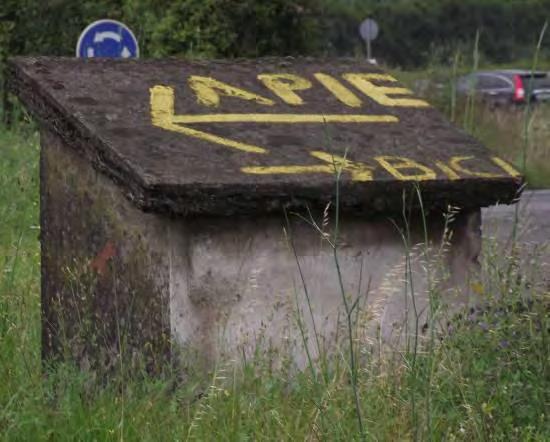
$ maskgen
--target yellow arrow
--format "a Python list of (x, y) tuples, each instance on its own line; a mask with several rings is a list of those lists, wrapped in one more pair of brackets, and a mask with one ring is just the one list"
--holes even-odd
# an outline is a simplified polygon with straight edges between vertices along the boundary
[(267, 149), (252, 144), (236, 141), (184, 126), (180, 124), (221, 123), (266, 123), (277, 124), (322, 123), (395, 123), (399, 121), (397, 117), (390, 115), (337, 115), (331, 114), (327, 115), (319, 114), (275, 114), (271, 113), (253, 114), (215, 114), (193, 115), (175, 115), (175, 100), (173, 88), (159, 85), (150, 88), (150, 96), (151, 116), (153, 125), (169, 130), (250, 153), (268, 153)]
[(323, 164), (308, 166), (259, 166), (245, 167), (241, 168), (242, 172), (250, 174), (266, 175), (275, 174), (295, 174), (318, 173), (325, 173), (334, 174), (339, 169), (351, 174), (352, 181), (357, 181), (364, 182), (373, 180), (372, 172), (374, 168), (363, 163), (350, 161), (346, 158), (334, 155), (321, 151), (311, 151), (310, 155), (328, 164)]
[(268, 153), (267, 149), (262, 148), (258, 146), (231, 140), (201, 131), (178, 125), (174, 123), (174, 93), (173, 88), (157, 85), (150, 89), (150, 96), (151, 116), (153, 125), (164, 129), (173, 131), (214, 143), (220, 144), (247, 152), (256, 153)]

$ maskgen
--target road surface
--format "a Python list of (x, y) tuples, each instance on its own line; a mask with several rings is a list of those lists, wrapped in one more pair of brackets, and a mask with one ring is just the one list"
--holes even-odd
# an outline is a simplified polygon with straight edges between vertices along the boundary
[(518, 240), (524, 243), (542, 244), (550, 242), (550, 190), (540, 190), (536, 191), (524, 191), (518, 205), (503, 205), (487, 208), (482, 210), (483, 226), (483, 233), (485, 237), (493, 236), (501, 240), (505, 240), (509, 238), (513, 232), (514, 224), (517, 218), (516, 230)]
[[(509, 269), (520, 268), (521, 276), (531, 281), (536, 281), (550, 289), (550, 190), (528, 191), (524, 192), (518, 204), (509, 206), (495, 206), (482, 210), (482, 229), (484, 240), (484, 256), (483, 261), (490, 267), (495, 264), (494, 268)], [(513, 247), (514, 229), (516, 234), (516, 247)], [(510, 259), (511, 255), (517, 258)]]

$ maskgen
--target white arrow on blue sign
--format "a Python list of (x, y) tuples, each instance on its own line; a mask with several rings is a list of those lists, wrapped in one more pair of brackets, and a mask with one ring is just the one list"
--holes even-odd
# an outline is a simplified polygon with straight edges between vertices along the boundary
[(106, 57), (109, 58), (137, 58), (139, 55), (139, 46), (136, 38), (130, 29), (122, 23), (114, 20), (105, 19), (99, 20), (87, 26), (80, 36), (77, 45), (76, 52), (76, 56), (82, 58)]

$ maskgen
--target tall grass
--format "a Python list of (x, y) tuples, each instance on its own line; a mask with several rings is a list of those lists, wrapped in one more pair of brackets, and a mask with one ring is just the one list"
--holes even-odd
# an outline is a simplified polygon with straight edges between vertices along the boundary
[(537, 36), (537, 43), (534, 48), (532, 58), (505, 65), (489, 65), (481, 58), (480, 33), (475, 34), (472, 53), (457, 52), (448, 66), (440, 65), (430, 66), (426, 69), (413, 72), (394, 71), (395, 76), (404, 82), (448, 116), (451, 121), (476, 137), (486, 146), (498, 155), (515, 164), (516, 168), (525, 173), (529, 188), (550, 188), (550, 102), (533, 103), (529, 97), (525, 106), (505, 105), (496, 106), (492, 103), (482, 101), (472, 93), (462, 96), (457, 96), (456, 83), (459, 76), (479, 70), (517, 69), (536, 70), (550, 70), (550, 65), (547, 60), (539, 58), (547, 34), (548, 23), (545, 23)]
[[(484, 278), (478, 288), (484, 306), (451, 319), (445, 337), (437, 333), (407, 350), (381, 355), (376, 346), (356, 333), (329, 362), (320, 365), (323, 375), (293, 370), (290, 364), (272, 365), (272, 354), (258, 351), (252, 359), (236, 364), (221, 360), (210, 373), (185, 373), (185, 383), (178, 372), (157, 378), (125, 375), (124, 379), (100, 385), (88, 374), (65, 362), (46, 367), (40, 359), (37, 135), (31, 132), (0, 132), (0, 397), (0, 439), (9, 440), (361, 440), (357, 410), (359, 405), (364, 434), (368, 440), (548, 440), (550, 429), (547, 413), (550, 391), (548, 367), (549, 298), (547, 272), (544, 268), (535, 271), (531, 262), (539, 262), (535, 250), (504, 256), (489, 239), (484, 260)], [(351, 370), (348, 344), (356, 350), (355, 367)], [(350, 322), (359, 316), (347, 314), (357, 308), (352, 299), (346, 314)], [(283, 360), (289, 356), (281, 350), (277, 357)], [(444, 316), (434, 316), (430, 320), (439, 321)]]
[[(362, 319), (369, 316), (359, 294), (354, 297), (345, 292), (339, 258), (339, 187), (342, 164), (335, 164), (336, 201), (324, 211), (322, 223), (306, 219), (331, 246), (340, 286), (345, 337), (330, 357), (322, 346), (313, 313), (313, 293), (309, 292), (292, 240), (291, 222), (287, 222), (287, 238), (302, 280), (308, 311), (300, 312), (298, 298), (296, 317), (309, 369), (296, 372), (291, 353), (282, 348), (275, 353), (259, 348), (250, 360), (218, 361), (209, 373), (168, 369), (156, 379), (142, 374), (129, 374), (125, 367), (106, 385), (67, 362), (48, 364), (40, 359), (40, 294), (38, 204), (38, 136), (26, 123), (11, 131), (0, 128), (0, 436), (1, 440), (403, 440), (549, 440), (550, 422), (547, 409), (550, 402), (550, 375), (548, 367), (550, 318), (550, 282), (543, 254), (548, 252), (542, 244), (530, 249), (514, 241), (514, 248), (503, 250), (501, 242), (485, 238), (481, 280), (473, 286), (481, 301), (477, 307), (452, 315), (441, 306), (437, 280), (442, 256), (448, 244), (448, 229), (435, 249), (428, 247), (428, 230), (419, 187), (413, 196), (421, 206), (418, 222), (422, 223), (425, 241), (419, 252), (424, 265), (429, 307), (427, 315), (428, 335), (422, 337), (412, 261), (415, 245), (410, 242), (411, 215), (404, 198), (402, 220), (396, 224), (406, 250), (403, 280), (407, 302), (412, 303), (412, 331), (405, 325), (405, 347), (383, 352), (380, 345), (358, 333)], [(505, 157), (517, 162), (524, 160), (528, 177), (533, 184), (550, 184), (550, 107), (536, 106), (524, 113), (516, 110), (488, 108), (469, 98), (462, 104), (451, 88), (451, 100), (439, 104), (457, 122)], [(452, 68), (454, 78), (461, 72), (459, 53)], [(313, 337), (306, 333), (305, 316), (313, 321)], [(447, 215), (446, 226), (453, 221), (454, 210)], [(273, 357), (283, 362), (274, 366)], [(316, 350), (311, 353), (310, 338)]]

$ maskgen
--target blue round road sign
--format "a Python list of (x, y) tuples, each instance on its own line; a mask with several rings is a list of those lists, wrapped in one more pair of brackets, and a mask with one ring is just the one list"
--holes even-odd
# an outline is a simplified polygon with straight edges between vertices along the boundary
[(137, 58), (139, 55), (139, 49), (137, 40), (131, 30), (124, 24), (114, 20), (103, 19), (105, 20), (99, 20), (87, 26), (80, 36), (77, 44), (76, 53), (76, 57), (87, 58), (99, 57), (118, 58)]

